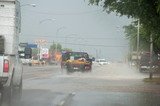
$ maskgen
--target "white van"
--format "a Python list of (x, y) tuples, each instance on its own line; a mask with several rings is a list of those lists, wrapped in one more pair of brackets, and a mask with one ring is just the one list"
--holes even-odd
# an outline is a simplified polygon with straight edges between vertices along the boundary
[(96, 62), (100, 65), (106, 65), (110, 63), (105, 59), (97, 59)]

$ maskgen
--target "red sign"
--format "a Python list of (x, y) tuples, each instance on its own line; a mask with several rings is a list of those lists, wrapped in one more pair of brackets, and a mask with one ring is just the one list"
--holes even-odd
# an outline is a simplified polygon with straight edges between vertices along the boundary
[(46, 58), (45, 59), (49, 58), (49, 54), (42, 54), (42, 58)]

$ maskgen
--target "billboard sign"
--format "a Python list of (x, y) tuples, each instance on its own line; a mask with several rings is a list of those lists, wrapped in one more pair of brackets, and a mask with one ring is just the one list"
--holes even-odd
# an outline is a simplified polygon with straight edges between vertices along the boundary
[(37, 44), (28, 44), (28, 47), (33, 48), (37, 48)]
[(41, 54), (41, 58), (47, 59), (48, 57), (49, 59), (49, 49), (47, 48), (41, 48), (40, 53)]
[(28, 45), (28, 43), (20, 43), (19, 46), (22, 47), (27, 47)]

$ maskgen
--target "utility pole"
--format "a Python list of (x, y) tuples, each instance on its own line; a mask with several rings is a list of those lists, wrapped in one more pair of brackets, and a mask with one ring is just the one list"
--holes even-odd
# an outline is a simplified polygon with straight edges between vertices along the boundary
[(57, 47), (58, 43), (55, 43), (56, 48), (54, 49), (56, 49), (55, 51), (57, 54), (58, 49), (57, 51)]
[(137, 33), (137, 54), (139, 51), (140, 39), (138, 38), (140, 38), (139, 34), (140, 30), (140, 20), (138, 18), (138, 20)]
[(139, 70), (139, 52), (140, 40), (140, 35), (139, 37), (140, 29), (140, 20), (138, 18), (137, 22), (138, 20), (137, 31), (137, 67)]
[(151, 33), (150, 38), (150, 69), (149, 78), (152, 79), (153, 77), (153, 72), (152, 68), (153, 64), (153, 35)]
[[(65, 29), (67, 28), (63, 26), (59, 28), (58, 28), (56, 32), (56, 36), (58, 37), (58, 32), (59, 34), (60, 30)], [(55, 50), (57, 54), (58, 49), (57, 51), (57, 47), (58, 43), (54, 43), (56, 44), (56, 50)]]
[(41, 50), (41, 46), (42, 45), (38, 44), (38, 61), (40, 61), (41, 55), (40, 57)]
[(98, 57), (98, 52), (96, 48), (96, 60)]

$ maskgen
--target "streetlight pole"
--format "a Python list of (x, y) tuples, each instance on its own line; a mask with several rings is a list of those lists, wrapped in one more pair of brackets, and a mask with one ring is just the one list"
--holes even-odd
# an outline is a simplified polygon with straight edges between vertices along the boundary
[[(63, 26), (59, 28), (58, 28), (56, 32), (56, 36), (58, 36), (59, 31), (66, 28), (67, 27)], [(57, 47), (58, 43), (56, 43), (56, 53), (57, 51)]]
[(61, 26), (63, 27), (58, 28), (56, 32), (56, 37), (60, 31), (60, 30), (65, 29), (67, 28), (65, 26)]
[(152, 79), (153, 75), (153, 71), (152, 73), (153, 69), (152, 71), (153, 61), (153, 35), (151, 33), (150, 38), (150, 69), (149, 78)]
[[(21, 12), (21, 8), (27, 6), (36, 7), (36, 4), (21, 4), (23, 5), (19, 5), (20, 10)], [(23, 21), (22, 19), (22, 15), (19, 17), (21, 17), (21, 21)], [(20, 31), (20, 36), (22, 34)], [(21, 22), (21, 23), (22, 23), (23, 22)]]
[[(57, 19), (51, 18), (46, 18), (48, 19), (44, 19), (40, 21), (39, 20), (39, 24), (41, 24), (47, 21), (52, 21), (53, 22)], [(57, 49), (57, 45), (56, 43), (56, 47)]]

